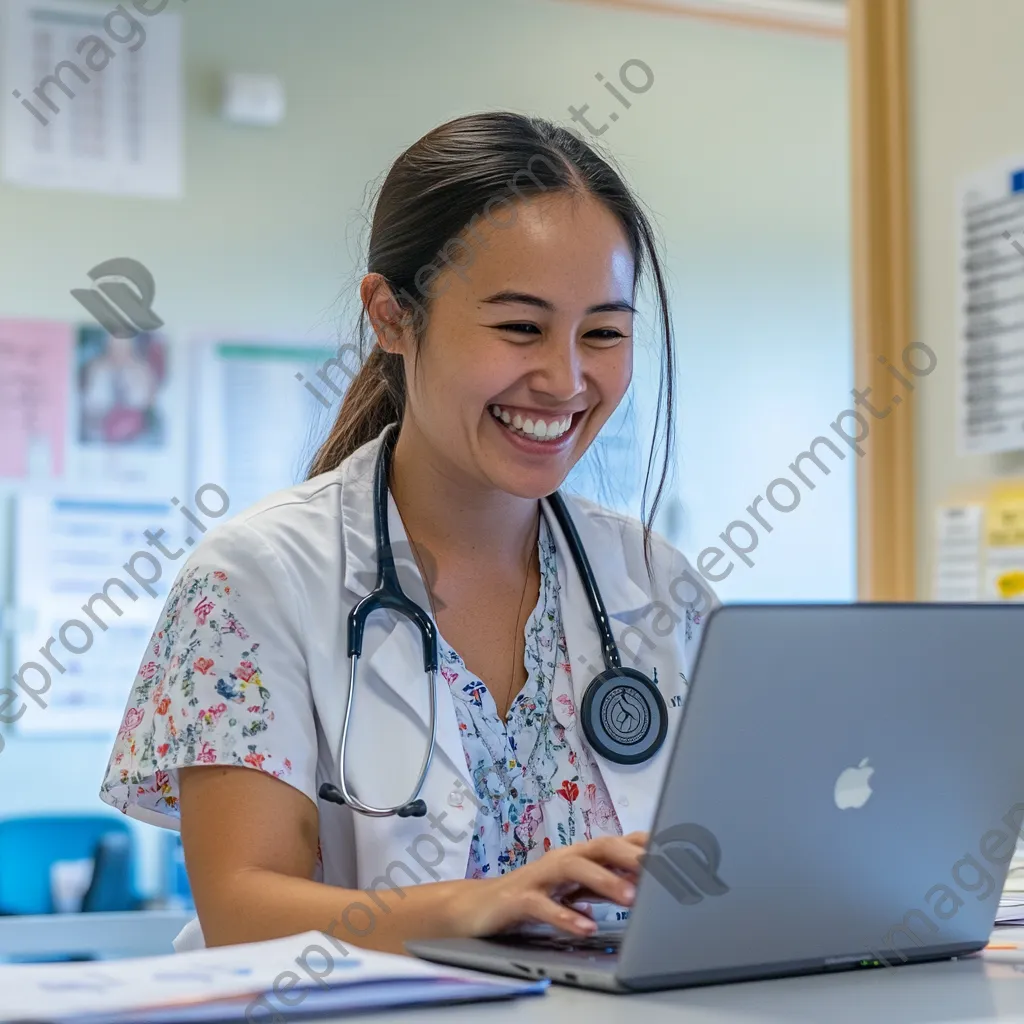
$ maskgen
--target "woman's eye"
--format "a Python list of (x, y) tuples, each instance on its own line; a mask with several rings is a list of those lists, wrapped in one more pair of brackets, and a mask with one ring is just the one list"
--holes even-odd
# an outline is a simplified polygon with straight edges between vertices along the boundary
[(605, 342), (612, 344), (625, 337), (623, 333), (615, 329), (598, 329), (587, 333), (585, 337), (600, 342)]
[(538, 328), (535, 324), (527, 323), (512, 323), (499, 325), (500, 330), (516, 333), (540, 333)]
[[(585, 339), (592, 343), (611, 345), (626, 337), (622, 332), (614, 328), (595, 329), (584, 334)], [(513, 323), (497, 325), (497, 329), (506, 332), (524, 335), (536, 335), (542, 332), (536, 324), (526, 322)]]

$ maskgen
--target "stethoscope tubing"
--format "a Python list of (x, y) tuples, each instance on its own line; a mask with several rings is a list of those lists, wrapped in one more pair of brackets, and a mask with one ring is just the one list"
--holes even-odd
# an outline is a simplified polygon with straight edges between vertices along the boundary
[(556, 491), (546, 498), (565, 537), (579, 576), (584, 587), (589, 605), (602, 642), (602, 655), (606, 669), (621, 669), (621, 657), (610, 626), (610, 620), (591, 567), (585, 553), (582, 542), (561, 495)]
[[(354, 703), (356, 672), (359, 655), (354, 655), (351, 659), (350, 683), (341, 730), (339, 753), (339, 790), (344, 802), (355, 810), (371, 817), (388, 817), (397, 813), (398, 807), (379, 808), (363, 803), (348, 790), (344, 769), (352, 708)], [(436, 673), (432, 669), (428, 671), (429, 681), (429, 706), (428, 729), (429, 741), (419, 773), (417, 782), (410, 801), (398, 806), (403, 808), (408, 806), (418, 797), (427, 776), (435, 747), (436, 735)]]
[[(374, 511), (377, 564), (376, 587), (352, 608), (348, 617), (348, 653), (350, 661), (350, 680), (340, 735), (338, 761), (340, 786), (325, 783), (320, 789), (320, 796), (333, 802), (345, 804), (369, 817), (424, 816), (427, 807), (419, 795), (425, 783), (436, 745), (436, 676), (439, 662), (437, 628), (430, 615), (407, 597), (402, 589), (395, 567), (387, 521), (388, 499), (388, 468), (398, 424), (390, 424), (384, 431), (374, 477)], [(424, 668), (429, 680), (428, 744), (411, 797), (403, 804), (388, 808), (375, 807), (364, 803), (351, 792), (347, 784), (345, 770), (352, 710), (355, 702), (357, 667), (361, 656), (366, 621), (371, 612), (388, 608), (411, 620), (422, 638)], [(665, 733), (664, 703), (653, 683), (636, 670), (622, 670), (621, 657), (610, 626), (610, 620), (581, 540), (562, 497), (556, 490), (546, 499), (565, 537), (601, 639), (605, 670), (588, 686), (587, 695), (591, 697), (594, 684), (618, 674), (642, 684), (659, 710), (660, 724), (654, 750), (661, 746)], [(590, 736), (584, 721), (584, 732), (601, 754), (625, 764), (638, 763), (651, 755), (645, 751), (633, 756), (615, 752)]]

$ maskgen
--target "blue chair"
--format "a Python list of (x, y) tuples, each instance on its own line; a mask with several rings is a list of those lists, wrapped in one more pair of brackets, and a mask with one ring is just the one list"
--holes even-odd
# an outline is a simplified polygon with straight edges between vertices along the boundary
[(83, 897), (82, 912), (121, 912), (139, 910), (141, 902), (134, 892), (130, 883), (133, 867), (133, 852), (131, 835), (121, 831), (108, 831), (101, 836), (95, 849), (93, 875), (89, 886)]
[(184, 858), (184, 854), (179, 831), (167, 832), (163, 853), (163, 877), (162, 896), (168, 905), (177, 909), (195, 910)]
[(53, 912), (50, 877), (51, 867), (57, 861), (96, 858), (97, 865), (86, 901), (90, 911), (136, 909), (140, 906), (131, 881), (134, 859), (130, 826), (124, 821), (108, 815), (40, 816), (0, 819), (0, 914), (45, 914)]

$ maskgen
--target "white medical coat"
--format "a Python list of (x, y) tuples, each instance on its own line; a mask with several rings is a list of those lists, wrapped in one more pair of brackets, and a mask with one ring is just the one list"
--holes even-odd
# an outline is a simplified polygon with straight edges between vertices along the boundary
[[(338, 783), (339, 738), (350, 683), (346, 625), (349, 612), (375, 585), (376, 571), (372, 487), (379, 437), (356, 451), (335, 470), (271, 496), (212, 531), (189, 558), (190, 566), (259, 565), (263, 587), (248, 579), (249, 632), (275, 638), (261, 644), (262, 678), (274, 681), (276, 717), (292, 738), (292, 771), (285, 779), (318, 805), (323, 882), (365, 890), (465, 877), (477, 806), (452, 699), (439, 675), (435, 753), (422, 792), (430, 818), (370, 818), (317, 797), (322, 782)], [(656, 678), (668, 710), (668, 739), (648, 762), (628, 767), (594, 755), (624, 833), (650, 828), (705, 618), (716, 598), (680, 552), (658, 535), (653, 538), (654, 583), (647, 579), (640, 522), (566, 494), (567, 504), (600, 588), (624, 664)], [(409, 798), (427, 743), (428, 689), (419, 634), (405, 622), (378, 611), (368, 619), (358, 673), (347, 758), (347, 783), (363, 801), (379, 806), (400, 804)], [(587, 683), (604, 668), (598, 631), (564, 536), (549, 513), (556, 542), (562, 618), (577, 709), (581, 706)], [(388, 520), (398, 573), (405, 593), (424, 608), (431, 607), (396, 508), (389, 500)], [(194, 921), (175, 942), (178, 950), (202, 945), (201, 932)], [(366, 928), (375, 906), (368, 897), (346, 923)], [(266, 594), (265, 608), (251, 600), (256, 589)], [(153, 815), (140, 810), (135, 816), (155, 822)]]

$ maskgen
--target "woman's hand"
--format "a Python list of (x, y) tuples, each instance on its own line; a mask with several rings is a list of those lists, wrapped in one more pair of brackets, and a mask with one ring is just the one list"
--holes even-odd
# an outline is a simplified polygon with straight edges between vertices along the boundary
[(622, 837), (606, 837), (549, 850), (538, 860), (499, 877), (469, 882), (462, 888), (457, 909), (457, 931), (468, 937), (490, 935), (527, 923), (548, 924), (575, 935), (590, 935), (598, 927), (588, 915), (567, 906), (567, 902), (602, 900), (626, 906), (632, 905), (642, 857), (648, 838), (648, 832), (635, 832)]
[[(599, 900), (630, 906), (648, 833), (603, 838), (549, 851), (534, 862), (497, 878), (429, 882), (400, 888), (376, 888), (371, 902), (365, 889), (348, 889), (312, 880), (317, 858), (318, 826), (317, 807), (298, 790), (279, 779), (247, 767), (210, 765), (182, 768), (179, 773), (182, 836), (190, 880), (207, 946), (260, 941), (312, 930), (325, 932), (344, 944), (401, 954), (405, 943), (416, 939), (484, 936), (529, 923), (547, 923), (574, 935), (587, 935), (596, 927), (583, 908), (570, 909), (565, 902)], [(369, 931), (363, 915), (355, 915), (360, 931), (354, 931), (347, 920), (355, 906), (370, 914)], [(375, 914), (367, 908), (369, 902), (383, 912)]]

